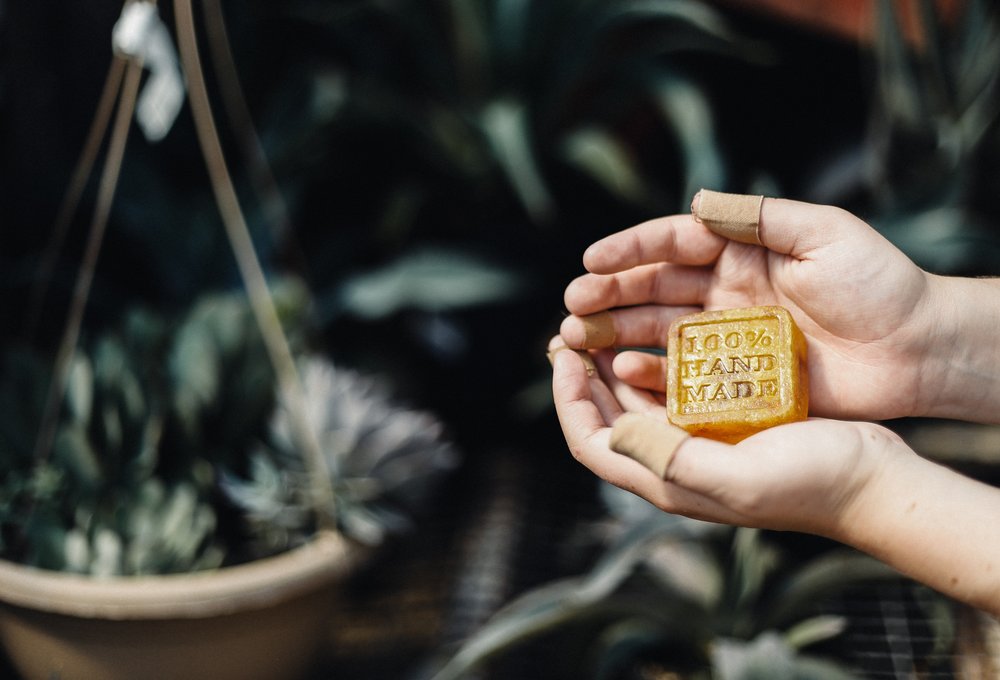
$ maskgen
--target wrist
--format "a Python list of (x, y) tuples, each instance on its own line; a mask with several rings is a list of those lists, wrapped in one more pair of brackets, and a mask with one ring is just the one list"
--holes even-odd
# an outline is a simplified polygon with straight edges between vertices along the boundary
[(919, 456), (900, 440), (894, 445), (886, 448), (871, 476), (844, 510), (831, 537), (883, 561), (900, 572), (958, 600), (1000, 615), (1000, 578), (993, 567), (1000, 562), (1000, 528), (988, 519), (1000, 513), (1000, 491)]
[(859, 428), (856, 445), (855, 455), (851, 456), (852, 461), (849, 479), (842, 483), (840, 496), (823, 534), (830, 538), (855, 547), (861, 547), (866, 541), (874, 519), (884, 516), (886, 502), (891, 499), (887, 492), (915, 455), (896, 434), (880, 426), (870, 423), (855, 423)]
[(942, 390), (948, 381), (948, 364), (950, 360), (947, 350), (959, 340), (954, 310), (950, 308), (949, 301), (954, 295), (951, 280), (946, 277), (925, 273), (926, 283), (918, 311), (915, 315), (918, 319), (912, 334), (913, 344), (907, 353), (916, 371), (916, 386), (913, 412), (905, 415), (920, 416), (932, 416), (940, 407)]
[(1000, 279), (979, 279), (928, 275), (929, 280), (914, 341), (917, 347), (914, 353), (920, 369), (913, 415), (996, 423), (1000, 399), (1000, 344), (995, 340), (1000, 332)]

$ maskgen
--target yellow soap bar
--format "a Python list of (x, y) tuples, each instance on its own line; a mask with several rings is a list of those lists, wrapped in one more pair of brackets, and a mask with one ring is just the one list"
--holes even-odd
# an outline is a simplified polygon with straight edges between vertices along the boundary
[(667, 415), (670, 422), (695, 435), (733, 443), (771, 426), (806, 419), (808, 412), (808, 387), (805, 338), (786, 309), (777, 305), (705, 312), (678, 317), (670, 326), (667, 344)]

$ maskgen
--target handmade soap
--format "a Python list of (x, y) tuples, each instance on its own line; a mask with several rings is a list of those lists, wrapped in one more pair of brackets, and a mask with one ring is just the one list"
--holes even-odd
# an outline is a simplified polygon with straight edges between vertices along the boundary
[(786, 309), (775, 305), (698, 313), (677, 318), (670, 327), (667, 345), (667, 415), (670, 422), (695, 435), (733, 443), (771, 426), (806, 419), (808, 410), (808, 391), (805, 338)]

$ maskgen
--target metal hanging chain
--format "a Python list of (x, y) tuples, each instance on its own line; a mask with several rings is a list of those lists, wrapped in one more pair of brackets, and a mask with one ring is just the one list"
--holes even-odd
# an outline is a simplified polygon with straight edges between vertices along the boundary
[(188, 94), (197, 133), (225, 230), (235, 257), (255, 317), (275, 372), (282, 400), (289, 413), (295, 442), (310, 473), (310, 498), (317, 521), (322, 528), (336, 530), (335, 497), (328, 466), (320, 448), (316, 433), (307, 420), (304, 392), (287, 339), (281, 326), (268, 285), (259, 261), (228, 170), (213, 117), (198, 49), (191, 0), (174, 0), (174, 11), (182, 68), (188, 84)]
[(34, 451), (34, 461), (41, 463), (48, 459), (54, 440), (60, 406), (65, 390), (71, 363), (76, 349), (86, 305), (116, 190), (132, 116), (135, 108), (142, 72), (142, 62), (134, 58), (128, 60), (107, 153), (102, 170), (95, 207), (82, 260), (77, 276), (70, 307), (50, 382)]

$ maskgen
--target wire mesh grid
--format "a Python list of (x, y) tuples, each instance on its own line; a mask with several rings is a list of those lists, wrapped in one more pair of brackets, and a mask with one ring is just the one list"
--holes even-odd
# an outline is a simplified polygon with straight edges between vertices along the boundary
[[(464, 481), (466, 496), (450, 508), (443, 509), (416, 543), (385, 562), (360, 585), (343, 620), (351, 622), (330, 640), (337, 650), (315, 677), (328, 677), (331, 672), (369, 678), (421, 678), (426, 661), (474, 632), (503, 602), (547, 580), (586, 568), (586, 561), (572, 549), (574, 531), (594, 510), (596, 500), (591, 478), (577, 471), (575, 465), (518, 456), (493, 463)], [(847, 630), (823, 651), (846, 666), (860, 678), (868, 680), (1000, 680), (1000, 627), (995, 620), (956, 604), (929, 597), (927, 589), (905, 578), (854, 587), (827, 601), (816, 603), (816, 612), (844, 616)], [(474, 676), (476, 680), (530, 680), (547, 677), (553, 649), (530, 644), (511, 652)]]
[[(1000, 636), (996, 629), (996, 621), (985, 615), (955, 603), (927, 598), (928, 590), (910, 581), (901, 579), (897, 581), (868, 584), (850, 589), (827, 604), (828, 611), (846, 617), (848, 624), (845, 632), (838, 641), (837, 655), (860, 677), (875, 680), (989, 680), (1000, 677), (997, 653)], [(929, 606), (933, 600), (938, 606)]]

